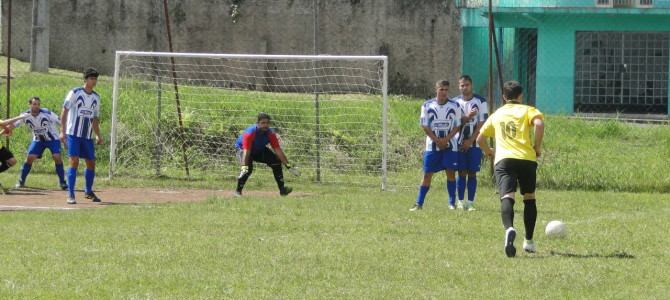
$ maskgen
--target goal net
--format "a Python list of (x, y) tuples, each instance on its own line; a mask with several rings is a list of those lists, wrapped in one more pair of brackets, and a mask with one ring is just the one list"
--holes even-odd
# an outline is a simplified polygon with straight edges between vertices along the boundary
[[(116, 53), (113, 93), (112, 126), (110, 153), (110, 176), (125, 175), (137, 175), (199, 178), (208, 176), (235, 177), (239, 172), (239, 163), (236, 157), (236, 140), (245, 128), (256, 123), (256, 117), (259, 112), (266, 112), (272, 116), (271, 127), (280, 135), (282, 147), (290, 162), (299, 167), (303, 176), (289, 180), (305, 180), (329, 183), (347, 182), (366, 185), (379, 184), (386, 188), (390, 163), (389, 134), (390, 119), (387, 95), (387, 56), (320, 56), (259, 55), (145, 52), (120, 51)], [(255, 174), (266, 173), (261, 166)]]

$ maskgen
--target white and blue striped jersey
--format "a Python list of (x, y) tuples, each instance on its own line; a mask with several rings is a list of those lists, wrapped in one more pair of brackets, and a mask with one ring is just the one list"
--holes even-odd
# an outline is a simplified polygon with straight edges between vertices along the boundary
[[(421, 109), (420, 124), (422, 126), (429, 127), (437, 137), (441, 138), (446, 137), (451, 130), (461, 125), (461, 110), (457, 102), (449, 100), (443, 105), (439, 104), (436, 98), (434, 98), (424, 102)], [(426, 151), (438, 151), (437, 144), (432, 141), (429, 137), (426, 137)], [(457, 144), (452, 141), (447, 149), (454, 151), (458, 150)]]
[(59, 139), (59, 132), (56, 125), (61, 123), (59, 117), (54, 113), (46, 109), (40, 109), (39, 113), (36, 116), (32, 115), (30, 110), (23, 113), (29, 115), (25, 118), (17, 121), (13, 124), (16, 128), (25, 123), (30, 128), (33, 133), (33, 141), (51, 141)]
[[(485, 122), (488, 117), (488, 107), (485, 98), (479, 95), (474, 94), (472, 99), (465, 101), (461, 95), (457, 96), (453, 100), (457, 102), (460, 106), (462, 110), (463, 116), (468, 115), (470, 111), (474, 110), (478, 111), (477, 115), (466, 123), (462, 124), (462, 128), (456, 136), (456, 141), (459, 145), (465, 139), (471, 138), (479, 122)], [(471, 147), (479, 147), (477, 143), (473, 143)]]
[(83, 87), (79, 87), (71, 90), (66, 96), (64, 101), (63, 108), (69, 110), (66, 127), (66, 134), (86, 139), (92, 139), (93, 135), (92, 122), (94, 118), (99, 118), (100, 96), (94, 91), (90, 94), (86, 93)]

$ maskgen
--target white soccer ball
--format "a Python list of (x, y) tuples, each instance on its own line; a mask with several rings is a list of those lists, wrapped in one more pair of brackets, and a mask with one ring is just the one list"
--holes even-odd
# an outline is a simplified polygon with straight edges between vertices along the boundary
[(566, 224), (562, 222), (557, 220), (554, 220), (549, 222), (546, 226), (545, 230), (545, 234), (550, 238), (562, 238), (566, 236), (567, 236), (567, 228)]

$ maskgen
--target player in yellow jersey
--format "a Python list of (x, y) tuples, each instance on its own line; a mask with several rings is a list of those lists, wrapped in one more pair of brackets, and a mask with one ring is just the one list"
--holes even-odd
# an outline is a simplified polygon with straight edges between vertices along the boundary
[[(518, 81), (509, 81), (503, 84), (503, 97), (505, 101), (505, 105), (496, 110), (486, 121), (481, 128), (477, 141), (485, 155), (490, 157), (494, 156), (494, 175), (501, 199), (501, 216), (503, 225), (505, 229), (505, 240), (504, 249), (507, 256), (512, 258), (517, 254), (513, 243), (516, 236), (516, 231), (513, 226), (514, 213), (513, 209), (517, 184), (521, 187), (519, 192), (523, 195), (525, 236), (523, 248), (526, 252), (534, 253), (536, 251), (533, 236), (537, 215), (536, 201), (535, 197), (537, 164), (536, 160), (541, 154), (541, 146), (544, 133), (544, 116), (538, 109), (521, 103), (523, 90)], [(488, 137), (495, 137), (496, 146), (495, 155), (487, 142)], [(531, 130), (534, 126), (534, 141), (531, 141)]]

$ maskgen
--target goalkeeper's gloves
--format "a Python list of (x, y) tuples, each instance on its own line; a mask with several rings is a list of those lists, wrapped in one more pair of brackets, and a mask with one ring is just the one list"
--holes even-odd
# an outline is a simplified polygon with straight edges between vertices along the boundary
[(290, 173), (295, 176), (298, 177), (301, 175), (300, 172), (297, 167), (296, 167), (289, 163), (288, 163), (284, 165)]
[(249, 167), (245, 165), (243, 166), (241, 166), (241, 170), (239, 175), (238, 178), (242, 178), (243, 177), (249, 173)]

